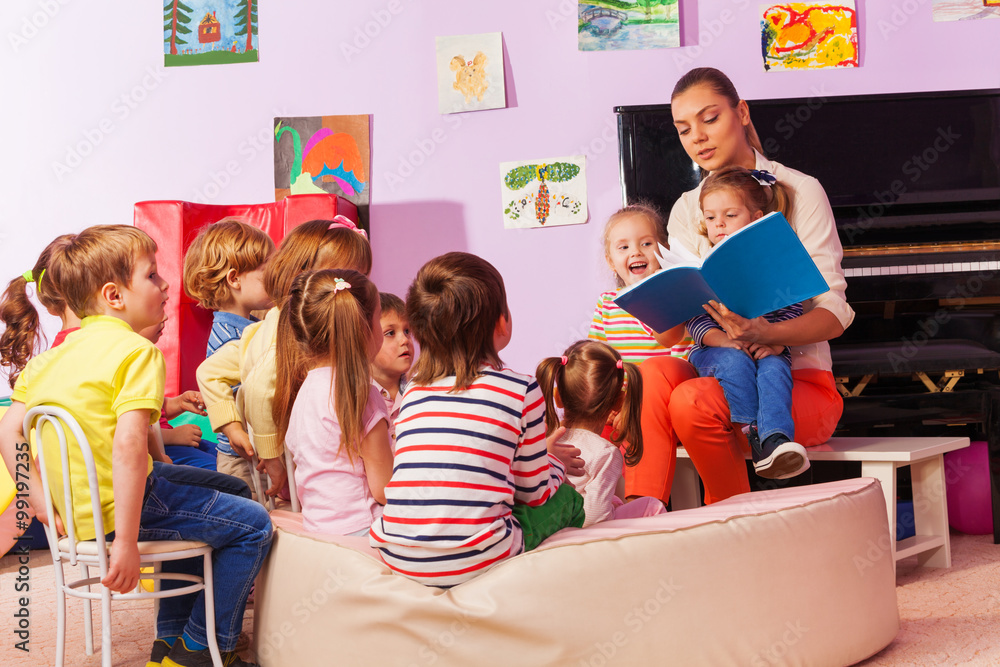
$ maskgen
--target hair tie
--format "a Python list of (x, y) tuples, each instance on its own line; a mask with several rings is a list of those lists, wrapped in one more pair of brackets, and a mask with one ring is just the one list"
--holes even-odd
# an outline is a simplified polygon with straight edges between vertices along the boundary
[(568, 361), (568, 357), (564, 355), (560, 357), (561, 365), (566, 366)]
[(351, 284), (345, 280), (341, 278), (335, 278), (334, 281), (333, 292), (335, 293), (347, 289), (351, 289)]
[(334, 216), (333, 220), (328, 227), (328, 230), (339, 228), (345, 228), (354, 231), (367, 240), (368, 238), (366, 231), (357, 227), (357, 225), (351, 220), (345, 216), (339, 214)]
[(759, 185), (769, 187), (775, 183), (776, 183), (776, 178), (769, 172), (765, 170), (749, 170), (749, 174), (756, 180)]
[(29, 269), (22, 274), (22, 278), (23, 277), (27, 283), (34, 283), (35, 281), (33, 275), (33, 270)]

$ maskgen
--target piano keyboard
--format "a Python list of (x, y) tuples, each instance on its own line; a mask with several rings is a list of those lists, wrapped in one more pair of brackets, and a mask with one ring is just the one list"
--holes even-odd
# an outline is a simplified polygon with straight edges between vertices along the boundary
[(972, 262), (963, 262), (928, 264), (859, 267), (845, 268), (844, 272), (845, 278), (858, 277), (922, 274), (937, 274), (946, 273), (1000, 271), (1000, 261), (974, 261)]

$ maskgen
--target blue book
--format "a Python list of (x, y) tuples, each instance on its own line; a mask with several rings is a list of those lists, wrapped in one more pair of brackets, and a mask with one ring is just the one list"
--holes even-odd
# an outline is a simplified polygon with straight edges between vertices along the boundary
[(722, 303), (732, 311), (746, 318), (754, 318), (827, 292), (829, 287), (805, 248), (782, 214), (774, 211), (725, 238), (702, 261), (680, 245), (669, 250), (660, 246), (660, 271), (621, 291), (614, 300), (616, 304), (657, 332), (662, 332), (705, 312), (702, 306), (712, 300)]

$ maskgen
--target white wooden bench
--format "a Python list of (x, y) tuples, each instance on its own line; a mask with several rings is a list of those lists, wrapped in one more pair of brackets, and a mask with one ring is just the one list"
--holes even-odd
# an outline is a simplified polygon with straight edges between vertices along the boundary
[[(894, 560), (916, 555), (921, 566), (950, 568), (951, 561), (946, 490), (946, 473), (943, 457), (944, 453), (970, 446), (969, 437), (882, 437), (836, 437), (821, 445), (806, 448), (810, 461), (861, 461), (862, 476), (875, 478), (880, 481), (885, 498), (888, 518), (890, 544), (876, 547), (892, 549)], [(701, 504), (697, 473), (685, 449), (678, 446), (676, 471), (671, 496), (672, 509), (687, 509)], [(908, 465), (911, 469), (914, 504), (915, 536), (896, 542), (896, 469)]]

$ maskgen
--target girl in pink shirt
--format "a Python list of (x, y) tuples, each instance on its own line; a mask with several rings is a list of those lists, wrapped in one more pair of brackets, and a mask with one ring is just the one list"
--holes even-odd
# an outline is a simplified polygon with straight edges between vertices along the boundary
[[(578, 447), (585, 462), (583, 475), (567, 477), (584, 499), (585, 527), (603, 520), (652, 516), (666, 511), (662, 502), (653, 498), (641, 497), (625, 503), (624, 465), (633, 466), (642, 458), (643, 445), (640, 418), (643, 384), (639, 369), (635, 364), (623, 361), (618, 351), (603, 342), (585, 340), (572, 344), (562, 356), (543, 359), (536, 371), (537, 380), (546, 402), (546, 428), (550, 435), (559, 425), (556, 407), (564, 409), (563, 425), (568, 429), (558, 441)], [(619, 447), (625, 447), (624, 458)]]
[(385, 402), (371, 382), (370, 363), (381, 347), (380, 307), (378, 290), (364, 275), (352, 270), (337, 269), (305, 272), (296, 277), (279, 316), (277, 342), (277, 380), (273, 409), (280, 439), (292, 454), (297, 497), (301, 505), (305, 530), (338, 535), (366, 535), (374, 519), (380, 516), (385, 499), (384, 488), (392, 473), (392, 460)]

